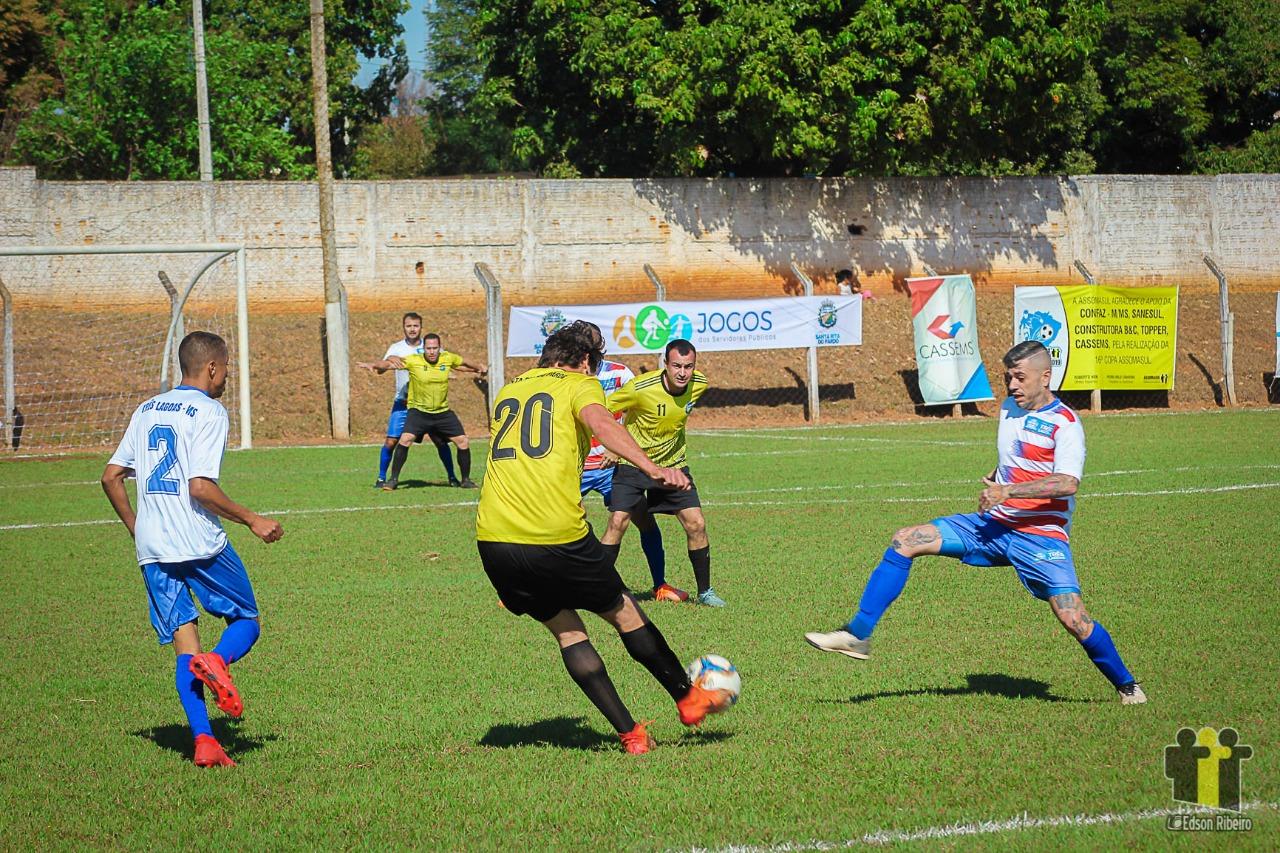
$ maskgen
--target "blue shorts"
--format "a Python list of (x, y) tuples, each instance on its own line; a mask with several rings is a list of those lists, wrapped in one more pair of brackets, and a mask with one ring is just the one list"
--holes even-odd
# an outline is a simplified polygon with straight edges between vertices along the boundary
[(229, 542), (220, 553), (212, 557), (192, 561), (165, 563), (150, 563), (140, 566), (150, 601), (150, 618), (161, 645), (170, 644), (177, 629), (198, 619), (198, 612), (190, 594), (195, 594), (203, 608), (211, 615), (229, 620), (258, 617), (256, 601), (245, 567)]
[(403, 434), (407, 416), (407, 401), (404, 399), (397, 399), (393, 404), (387, 426), (386, 436), (398, 438)]
[(615, 467), (610, 467), (584, 471), (582, 477), (580, 494), (584, 496), (591, 491), (597, 491), (602, 495), (606, 509), (610, 508), (613, 479)]
[(1049, 537), (1018, 532), (981, 513), (968, 513), (935, 519), (931, 522), (940, 532), (943, 539), (940, 555), (958, 558), (966, 564), (976, 566), (1013, 565), (1019, 579), (1027, 590), (1038, 599), (1045, 600), (1054, 595), (1080, 591), (1069, 542)]

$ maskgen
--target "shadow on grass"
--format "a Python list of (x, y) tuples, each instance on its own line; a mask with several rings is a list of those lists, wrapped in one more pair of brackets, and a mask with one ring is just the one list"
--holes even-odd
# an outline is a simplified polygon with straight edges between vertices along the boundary
[[(232, 757), (255, 751), (267, 744), (278, 739), (278, 735), (268, 734), (251, 737), (240, 733), (238, 721), (225, 718), (217, 718), (210, 721), (213, 735)], [(193, 738), (189, 727), (184, 724), (171, 724), (163, 726), (151, 727), (137, 730), (131, 733), (135, 737), (150, 740), (158, 746), (178, 753), (189, 758), (194, 754)]]
[[(493, 726), (479, 742), (481, 746), (505, 748), (537, 746), (553, 746), (562, 748), (587, 750), (616, 749), (619, 743), (617, 737), (605, 735), (587, 726), (585, 717), (557, 717), (526, 724), (500, 724)], [(694, 730), (685, 732), (679, 739), (678, 743), (683, 746), (711, 744), (726, 740), (733, 736), (730, 732)]]
[(858, 704), (878, 699), (920, 696), (952, 696), (985, 695), (1016, 699), (1031, 699), (1049, 702), (1074, 702), (1087, 703), (1093, 700), (1067, 698), (1052, 694), (1048, 683), (1034, 679), (1017, 677), (994, 673), (967, 674), (965, 687), (944, 687), (871, 693), (855, 695), (846, 699), (825, 701), (843, 704)]
[[(397, 490), (409, 489), (432, 488), (452, 488), (446, 480), (403, 479), (398, 481)], [(469, 489), (458, 489), (459, 492), (463, 494), (474, 491)]]

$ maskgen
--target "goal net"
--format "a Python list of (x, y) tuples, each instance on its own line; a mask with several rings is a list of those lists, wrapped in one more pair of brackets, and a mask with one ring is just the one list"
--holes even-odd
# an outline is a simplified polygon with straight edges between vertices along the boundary
[(4, 393), (3, 421), (6, 450), (41, 453), (110, 446), (117, 442), (133, 410), (144, 399), (181, 382), (176, 353), (184, 333), (203, 329), (227, 339), (232, 369), (222, 401), (230, 416), (230, 445), (250, 446), (243, 248), (232, 244), (58, 247), (0, 247), (0, 294), (4, 301), (2, 350)]

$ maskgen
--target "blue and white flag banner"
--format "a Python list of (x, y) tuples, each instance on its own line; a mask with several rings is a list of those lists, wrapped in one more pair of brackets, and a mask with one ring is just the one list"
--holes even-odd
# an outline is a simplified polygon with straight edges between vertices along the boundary
[(907, 279), (912, 302), (911, 308), (915, 350), (921, 393), (926, 406), (995, 399), (978, 348), (975, 289), (969, 275)]
[(787, 297), (753, 300), (656, 302), (601, 305), (555, 306), (512, 306), (509, 317), (507, 356), (540, 356), (547, 337), (566, 324), (580, 319), (594, 323), (603, 331), (609, 355), (661, 354), (669, 340), (687, 339), (700, 351), (748, 350), (858, 345), (862, 343), (862, 295), (818, 297)]

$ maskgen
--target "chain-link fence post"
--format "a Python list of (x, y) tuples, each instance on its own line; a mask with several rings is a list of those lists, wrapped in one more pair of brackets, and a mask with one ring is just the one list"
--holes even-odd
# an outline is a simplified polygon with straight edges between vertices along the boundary
[[(1097, 282), (1092, 274), (1083, 263), (1078, 259), (1073, 262), (1074, 267), (1079, 271), (1087, 285), (1096, 286)], [(1090, 402), (1090, 410), (1094, 412), (1100, 412), (1102, 408), (1102, 402), (1101, 389), (1096, 388), (1091, 391)]]
[(486, 328), (489, 398), (486, 402), (488, 407), (492, 409), (492, 398), (505, 384), (505, 361), (502, 293), (500, 284), (487, 264), (480, 262), (474, 265), (474, 272), (484, 287), (486, 306)]
[(1210, 255), (1204, 254), (1201, 258), (1219, 283), (1219, 289), (1223, 383), (1225, 387), (1227, 400), (1231, 406), (1237, 405), (1234, 378), (1234, 315), (1229, 308), (1228, 282), (1226, 276)]
[[(819, 402), (819, 377), (818, 370), (817, 349), (816, 345), (808, 348), (807, 356), (808, 392), (808, 405), (811, 423), (818, 424), (820, 415)], [(814, 286), (812, 280), (799, 269), (793, 261), (790, 265), (792, 271), (803, 284), (805, 296), (814, 296)]]

